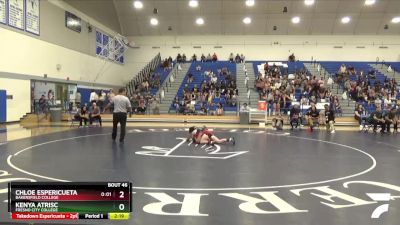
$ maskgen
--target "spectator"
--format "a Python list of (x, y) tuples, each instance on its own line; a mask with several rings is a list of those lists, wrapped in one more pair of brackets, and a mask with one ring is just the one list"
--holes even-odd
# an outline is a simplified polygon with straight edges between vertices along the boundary
[(151, 105), (153, 112), (154, 115), (159, 115), (160, 113), (159, 106), (159, 102), (157, 98), (154, 98), (152, 101), (152, 105)]
[(295, 55), (294, 57), (294, 53), (290, 55), (288, 59), (289, 59), (289, 62), (295, 62), (296, 60)]
[(182, 61), (184, 64), (187, 60), (187, 58), (185, 54), (183, 54), (182, 57)]
[(212, 62), (213, 59), (210, 53), (209, 53), (206, 58), (206, 62)]
[(332, 109), (331, 107), (330, 109), (328, 104), (326, 104), (324, 105), (325, 111), (325, 116), (326, 128), (328, 132), (329, 130), (332, 134), (335, 133), (334, 122), (335, 124), (335, 113)]
[(55, 99), (53, 91), (51, 89), (48, 91), (47, 98), (48, 104), (53, 105), (54, 105), (55, 101)]
[(196, 62), (197, 61), (197, 57), (195, 53), (192, 57), (192, 62)]
[(234, 61), (234, 55), (232, 52), (229, 57), (229, 60), (232, 64)]
[(82, 127), (82, 122), (84, 122), (84, 125), (87, 126), (88, 117), (87, 112), (87, 107), (85, 106), (83, 106), (81, 110), (80, 108), (74, 116), (74, 118), (80, 122), (79, 125), (79, 127)]
[(300, 105), (294, 105), (290, 111), (290, 120), (291, 130), (293, 130), (295, 126), (296, 130), (297, 129), (299, 125), (303, 124), (302, 123), (301, 118), (301, 112), (299, 106)]
[(384, 116), (386, 128), (387, 128), (387, 133), (388, 133), (392, 132), (390, 130), (391, 125), (393, 124), (394, 130), (394, 132), (397, 132), (397, 127), (398, 123), (397, 116), (397, 111), (395, 107), (393, 107), (387, 112), (385, 112)]
[(96, 103), (93, 103), (92, 106), (92, 111), (89, 115), (89, 121), (91, 126), (93, 123), (93, 121), (98, 120), (99, 122), (100, 128), (102, 125), (102, 119), (100, 114), (101, 112), (100, 108), (98, 107)]
[(99, 98), (97, 103), (101, 113), (104, 111), (105, 102), (106, 98), (106, 94), (102, 89), (100, 92)]
[(200, 64), (196, 66), (196, 71), (201, 71), (201, 69), (202, 69)]
[(319, 123), (319, 113), (315, 105), (316, 104), (311, 104), (311, 106), (308, 112), (307, 113), (307, 118), (309, 126), (310, 131), (313, 132), (314, 125)]
[(283, 124), (284, 122), (281, 114), (278, 114), (277, 117), (273, 118), (272, 120), (272, 124), (273, 130), (283, 130)]
[(46, 112), (47, 102), (46, 97), (45, 99), (45, 95), (42, 95), (38, 102), (39, 110), (40, 113), (42, 113)]
[(137, 95), (135, 93), (130, 99), (132, 110), (133, 113), (137, 113), (137, 109), (139, 106), (139, 100)]
[(193, 74), (191, 72), (190, 74), (189, 72), (187, 81), (189, 84), (193, 82), (194, 78)]
[(206, 58), (203, 53), (201, 56), (201, 62), (206, 62)]
[(387, 69), (388, 74), (389, 73), (393, 72), (393, 70), (390, 64)]
[(240, 109), (240, 112), (249, 112), (250, 110), (250, 109), (247, 104), (248, 103), (243, 103), (243, 104)]
[(212, 61), (215, 62), (219, 59), (218, 58), (215, 52), (212, 57)]
[(355, 114), (354, 117), (358, 122), (359, 123), (360, 131), (363, 129), (363, 125), (362, 125), (364, 120), (365, 120), (366, 111), (363, 106), (362, 104), (358, 104), (355, 110)]
[(378, 132), (377, 131), (377, 127), (378, 125), (381, 126), (381, 133), (385, 133), (385, 120), (383, 116), (382, 111), (380, 107), (378, 107), (375, 109), (377, 110), (372, 113), (371, 112), (369, 119), (368, 117), (368, 122), (374, 125), (374, 133)]
[(240, 57), (240, 62), (243, 63), (245, 62), (245, 57), (242, 53)]
[(224, 110), (222, 104), (220, 103), (219, 102), (217, 108), (216, 112), (217, 116), (222, 116), (224, 114)]
[(201, 105), (200, 112), (201, 115), (207, 115), (208, 111), (208, 110), (205, 104), (202, 103)]
[(90, 96), (89, 100), (91, 104), (92, 103), (97, 103), (97, 102), (99, 98), (98, 94), (94, 91), (96, 90), (92, 90)]
[(80, 91), (77, 91), (75, 97), (75, 104), (76, 108), (80, 108), (81, 102), (81, 95)]

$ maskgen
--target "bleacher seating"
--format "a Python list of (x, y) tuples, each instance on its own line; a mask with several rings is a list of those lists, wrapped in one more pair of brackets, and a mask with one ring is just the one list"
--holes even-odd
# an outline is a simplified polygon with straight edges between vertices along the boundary
[[(225, 79), (223, 75), (219, 75), (218, 70), (219, 70), (225, 67), (232, 73), (232, 77), (235, 82), (236, 80), (236, 64), (228, 61), (218, 61), (213, 63), (211, 62), (203, 62), (197, 61), (192, 63), (187, 74), (193, 74), (193, 82), (188, 84), (188, 76), (185, 77), (177, 93), (176, 97), (182, 100), (184, 96), (184, 91), (186, 84), (190, 91), (196, 86), (201, 93), (201, 85), (204, 80), (209, 81), (211, 77), (204, 76), (204, 72), (209, 70), (213, 71), (213, 73), (217, 75), (218, 81), (219, 83), (223, 79)], [(222, 103), (225, 112), (235, 112), (237, 109), (237, 107), (231, 107), (226, 105), (226, 100), (224, 96), (219, 97), (221, 98), (214, 98), (213, 101), (214, 104), (211, 106), (206, 105), (206, 107), (209, 107), (209, 110), (214, 111), (216, 110), (216, 106), (218, 103)], [(196, 102), (195, 107), (195, 111), (199, 111), (201, 106), (201, 102)], [(196, 68), (199, 64), (201, 67), (201, 71), (196, 71)], [(175, 111), (173, 104), (171, 104), (170, 110)]]
[(392, 69), (399, 73), (400, 73), (400, 62), (394, 62), (390, 63), (387, 63), (387, 65), (391, 65)]
[[(168, 76), (171, 71), (172, 70), (164, 70), (164, 68), (160, 66), (157, 66), (157, 69), (155, 70), (155, 74), (159, 74), (160, 76), (160, 86), (162, 85)], [(159, 88), (157, 87), (152, 87), (150, 91), (152, 95), (156, 95), (157, 91), (158, 93)]]
[[(367, 75), (369, 71), (374, 69), (368, 64), (370, 63), (367, 62), (321, 62), (322, 67), (327, 71), (330, 75), (335, 76), (342, 64), (345, 64), (347, 68), (350, 64), (354, 67), (357, 72), (358, 75), (361, 70), (363, 70), (365, 75)], [(378, 80), (382, 84), (383, 84), (386, 78), (386, 76), (380, 72), (376, 72), (375, 75), (376, 75), (376, 79), (374, 80), (370, 80), (371, 85), (374, 85)], [(351, 76), (348, 78), (352, 81), (354, 81), (358, 78), (355, 76)]]

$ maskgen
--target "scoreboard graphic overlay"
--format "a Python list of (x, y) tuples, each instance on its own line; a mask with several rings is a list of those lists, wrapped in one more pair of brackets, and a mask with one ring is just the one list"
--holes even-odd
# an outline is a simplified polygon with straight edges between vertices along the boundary
[(12, 219), (19, 220), (63, 220), (96, 219), (127, 220), (132, 209), (132, 183), (128, 182), (77, 182), (67, 183), (45, 182), (34, 183), (16, 182), (9, 183), (8, 210), (11, 214)]

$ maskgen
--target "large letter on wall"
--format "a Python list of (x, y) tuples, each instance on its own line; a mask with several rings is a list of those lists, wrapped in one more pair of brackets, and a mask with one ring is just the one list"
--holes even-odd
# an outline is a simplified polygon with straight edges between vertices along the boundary
[[(291, 190), (296, 195), (300, 196), (300, 192), (307, 190), (316, 190), (327, 194), (319, 194), (311, 192), (312, 195), (316, 196), (325, 200), (329, 202), (327, 202), (321, 201), (322, 204), (326, 205), (335, 209), (364, 205), (377, 203), (373, 201), (366, 201), (346, 194), (332, 189), (328, 186), (322, 186), (320, 187), (312, 187), (308, 188)], [(337, 198), (350, 202), (350, 204), (332, 204), (335, 203), (334, 197), (335, 198)]]
[[(270, 214), (289, 213), (293, 213), (306, 212), (309, 210), (299, 210), (295, 208), (291, 205), (276, 195), (277, 192), (253, 192), (250, 194), (258, 194), (263, 198), (257, 198), (237, 193), (222, 193), (218, 195), (220, 195), (229, 197), (240, 200), (244, 202), (239, 205), (239, 208), (244, 211), (249, 213), (260, 214)], [(275, 207), (278, 210), (265, 211), (267, 210), (260, 209), (257, 205), (262, 203), (268, 203)]]
[[(151, 196), (158, 200), (159, 202), (149, 204), (143, 207), (144, 211), (151, 214), (163, 215), (184, 216), (208, 216), (208, 214), (201, 214), (199, 210), (200, 206), (200, 200), (202, 196), (205, 196), (209, 194), (184, 193), (178, 193), (178, 195), (183, 195), (184, 197), (182, 202), (177, 200), (169, 195), (165, 193), (144, 193)], [(179, 212), (164, 212), (163, 208), (169, 205), (180, 205), (180, 209)]]

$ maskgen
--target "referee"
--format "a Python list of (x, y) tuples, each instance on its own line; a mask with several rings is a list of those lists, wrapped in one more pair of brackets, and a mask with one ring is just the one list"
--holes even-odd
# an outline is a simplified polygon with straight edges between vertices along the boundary
[(131, 109), (131, 104), (129, 100), (126, 96), (126, 92), (125, 88), (120, 88), (117, 95), (112, 98), (110, 104), (114, 104), (113, 117), (113, 123), (112, 140), (115, 141), (117, 136), (117, 127), (119, 122), (121, 127), (121, 132), (119, 141), (124, 143), (125, 132), (126, 128), (127, 114)]

